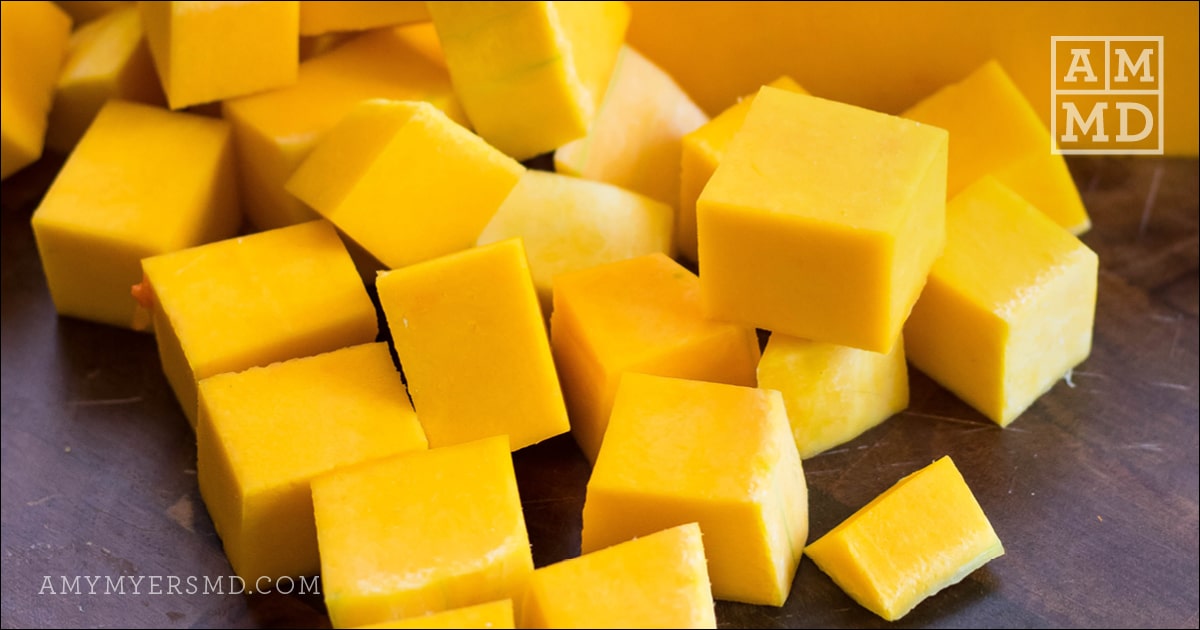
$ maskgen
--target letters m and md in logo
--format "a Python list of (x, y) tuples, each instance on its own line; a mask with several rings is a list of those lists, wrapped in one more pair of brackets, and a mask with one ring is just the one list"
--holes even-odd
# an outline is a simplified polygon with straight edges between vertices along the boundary
[(1065, 154), (1132, 154), (1163, 155), (1163, 37), (1099, 37), (1055, 36), (1051, 38), (1052, 103), (1051, 126), (1051, 152)]

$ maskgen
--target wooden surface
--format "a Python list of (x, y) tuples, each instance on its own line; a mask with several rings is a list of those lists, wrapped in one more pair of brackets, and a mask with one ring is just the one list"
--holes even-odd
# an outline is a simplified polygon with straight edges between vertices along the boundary
[[(922, 604), (895, 627), (1198, 627), (1198, 182), (1196, 159), (1096, 158), (1070, 162), (1096, 227), (1083, 239), (1100, 254), (1101, 265), (1094, 349), (1090, 358), (1007, 429), (1002, 430), (913, 370), (911, 408), (850, 443), (806, 461), (812, 537), (818, 537), (900, 478), (945, 454), (953, 457), (1005, 545), (1007, 554)], [(2, 626), (271, 627), (328, 625), (319, 596), (168, 594), (164, 577), (157, 595), (148, 594), (150, 576), (229, 576), (230, 570), (197, 491), (194, 438), (159, 369), (153, 337), (54, 316), (29, 227), (29, 216), (58, 165), (49, 158), (3, 183), (2, 294)], [(565, 435), (514, 455), (537, 566), (577, 554), (587, 466)], [(722, 627), (878, 627), (890, 625), (855, 604), (807, 559), (801, 563), (789, 601), (780, 609), (717, 602)], [(47, 575), (55, 592), (76, 575), (109, 578), (143, 576), (142, 594), (87, 594), (45, 593)]]

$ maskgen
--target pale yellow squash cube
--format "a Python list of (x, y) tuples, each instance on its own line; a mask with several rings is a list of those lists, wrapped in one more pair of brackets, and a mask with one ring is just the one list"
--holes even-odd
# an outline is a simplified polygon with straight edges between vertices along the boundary
[(146, 323), (135, 321), (136, 303), (129, 290), (142, 279), (141, 260), (233, 236), (242, 222), (237, 200), (233, 145), (229, 125), (222, 121), (124, 101), (110, 101), (99, 113), (94, 123), (61, 169), (32, 218), (32, 225), (51, 295), (60, 314), (127, 328)]
[(229, 239), (142, 260), (146, 281), (141, 293), (152, 310), (156, 339), (164, 372), (191, 425), (195, 428), (197, 415), (197, 381), (208, 377), (374, 341), (378, 331), (375, 309), (336, 230), (324, 220)]
[(287, 181), (286, 189), (321, 214), (387, 267), (398, 268), (473, 247), (477, 238), (526, 169), (522, 165), (492, 147), (427, 102), (372, 100), (360, 103), (323, 138)]
[(514, 451), (567, 431), (570, 426), (524, 250), (519, 239), (511, 239), (380, 274), (376, 283), (379, 298), (414, 404), (432, 447), (439, 447), (496, 435), (508, 435)]
[(701, 288), (705, 311), (709, 316), (803, 338), (885, 353), (891, 350), (934, 262), (944, 248), (945, 180), (948, 137), (943, 129), (847, 105), (764, 86), (753, 102), (744, 123), (697, 202), (697, 218)]
[(763, 605), (782, 606), (787, 599), (808, 533), (808, 493), (800, 458), (793, 441), (783, 401), (779, 391), (629, 373), (622, 378), (606, 434), (588, 484), (583, 513), (582, 551), (587, 553), (663, 529), (695, 521), (700, 523), (714, 598)]
[(521, 628), (716, 628), (715, 611), (700, 528), (696, 523), (687, 523), (535, 570), (530, 579), (523, 603)]
[(4, 2), (0, 7), (0, 132), (0, 179), (4, 179), (38, 159), (42, 155), (47, 127), (47, 116), (52, 104), (55, 82), (66, 54), (71, 28), (71, 18), (53, 3), (46, 1)]
[(310, 482), (313, 477), (341, 467), (409, 451), (426, 449), (428, 445), (386, 343), (370, 343), (203, 379), (199, 384), (199, 415), (197, 431), (197, 471), (200, 491), (234, 572), (252, 585), (261, 576), (306, 576), (318, 573), (319, 561)]
[(497, 601), (411, 617), (394, 621), (382, 622), (359, 626), (360, 630), (408, 629), (443, 629), (447, 630), (462, 629), (510, 629), (515, 628), (513, 604), (511, 598)]
[(333, 626), (344, 627), (383, 622), (520, 596), (534, 567), (507, 438), (498, 436), (459, 445), (406, 454), (333, 471), (313, 480), (312, 491), (321, 562), (322, 590)]
[(1002, 427), (1008, 425), (1046, 391), (1090, 354), (1095, 314), (1099, 259), (1088, 247), (1011, 190), (989, 176), (963, 190), (947, 206), (947, 250), (932, 268), (928, 284), (904, 329), (907, 357), (915, 366)]
[(424, 1), (356, 1), (346, 0), (332, 1), (300, 0), (299, 5), (299, 33), (303, 36), (311, 36), (333, 32), (358, 31), (430, 20)]
[(964, 479), (949, 457), (943, 457), (900, 481), (805, 549), (805, 554), (861, 605), (888, 621), (900, 619), (926, 598), (957, 582), (1004, 552), (1002, 544)]

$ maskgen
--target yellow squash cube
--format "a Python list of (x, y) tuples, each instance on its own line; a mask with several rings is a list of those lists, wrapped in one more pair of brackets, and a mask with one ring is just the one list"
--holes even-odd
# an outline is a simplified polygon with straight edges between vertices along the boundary
[(261, 576), (313, 576), (320, 570), (310, 482), (314, 477), (334, 469), (403, 452), (427, 449), (427, 442), (385, 343), (370, 343), (204, 379), (199, 384), (199, 419), (197, 431), (197, 470), (200, 491), (235, 572), (251, 584)]
[(496, 435), (508, 435), (514, 451), (569, 430), (568, 418), (523, 247), (519, 239), (512, 239), (378, 275), (378, 294), (414, 404), (432, 447), (439, 447)]
[(487, 603), (406, 618), (400, 620), (357, 626), (360, 630), (377, 629), (443, 629), (447, 630), (460, 629), (510, 629), (515, 628), (513, 607), (511, 598)]
[(572, 434), (589, 461), (596, 461), (622, 373), (637, 372), (746, 386), (755, 385), (755, 366), (759, 359), (759, 346), (754, 329), (706, 319), (701, 312), (699, 278), (663, 254), (652, 254), (557, 276), (554, 287), (555, 308), (551, 317), (551, 341), (571, 417)]
[(4, 179), (38, 159), (42, 154), (47, 127), (47, 116), (52, 104), (55, 83), (66, 55), (72, 20), (53, 3), (46, 1), (29, 2), (3, 2), (0, 6), (0, 131), (0, 179)]
[(900, 619), (926, 598), (955, 583), (1004, 552), (1002, 545), (970, 489), (950, 458), (944, 457), (906, 477), (805, 549), (805, 554), (861, 605), (889, 621)]
[(614, 186), (541, 171), (530, 170), (525, 172), (479, 237), (477, 243), (481, 245), (517, 237), (522, 238), (543, 312), (549, 314), (552, 308), (553, 279), (560, 273), (582, 269), (656, 252), (671, 254), (673, 210), (660, 202)]
[(475, 130), (491, 144), (520, 161), (553, 150), (586, 134), (615, 65), (629, 20), (629, 8), (622, 2), (522, 2), (427, 2), (428, 8), (444, 48), (449, 69), (457, 92)]
[(1090, 227), (1090, 220), (1062, 155), (1051, 153), (1052, 139), (1036, 112), (1001, 66), (994, 60), (986, 63), (960, 82), (948, 86), (929, 96), (903, 113), (903, 117), (948, 129), (951, 135), (947, 187), (948, 198), (952, 198), (981, 176), (992, 174), (1072, 233), (1081, 234)]
[(223, 116), (232, 123), (240, 160), (243, 202), (249, 221), (262, 230), (312, 220), (318, 216), (284, 189), (286, 181), (323, 136), (362, 100), (377, 98), (400, 100), (423, 100), (433, 104), (457, 122), (466, 122), (454, 93), (431, 25), (381, 29), (355, 37), (327, 54), (300, 64), (296, 83), (276, 90), (224, 101)]
[(778, 390), (782, 393), (796, 444), (802, 458), (808, 458), (851, 440), (907, 407), (910, 398), (903, 341), (896, 343), (890, 353), (884, 354), (790, 337), (777, 333), (772, 335), (757, 367), (758, 387)]
[(754, 100), (745, 122), (698, 200), (697, 218), (702, 297), (707, 315), (797, 337), (889, 353), (944, 243), (945, 180), (947, 137), (945, 130), (843, 104), (764, 86)]
[(227, 122), (123, 101), (109, 101), (58, 174), (31, 220), (52, 298), (59, 313), (117, 326), (135, 327), (135, 303), (129, 289), (142, 279), (140, 259), (234, 236), (242, 219), (237, 204), (232, 138)]
[(205, 2), (173, 1), (169, 2), (140, 2), (139, 6), (151, 53), (169, 104), (172, 110), (289, 85), (296, 80), (299, 57), (299, 9), (296, 1)]
[(527, 588), (522, 609), (522, 628), (716, 628), (714, 605), (699, 525), (693, 522), (674, 527), (535, 570)]
[(915, 366), (1002, 427), (1009, 424), (1066, 373), (1087, 358), (1091, 348), (1097, 290), (1098, 258), (1089, 248), (1000, 182), (986, 176), (952, 199), (947, 208), (947, 241), (945, 255), (933, 266), (928, 283), (904, 330), (907, 357)]
[(45, 146), (53, 150), (69, 154), (107, 100), (120, 99), (162, 106), (165, 102), (143, 33), (140, 14), (133, 5), (118, 8), (79, 28), (72, 34), (67, 57), (58, 79), (53, 107), (50, 112)]
[[(694, 261), (698, 260), (696, 229), (696, 203), (703, 189), (720, 162), (733, 138), (741, 128), (756, 93), (746, 96), (711, 120), (682, 137), (682, 157), (680, 177), (679, 209), (676, 224), (676, 244), (682, 256)], [(772, 87), (802, 94), (809, 93), (789, 77), (783, 76), (768, 84)]]
[(330, 472), (313, 480), (312, 488), (325, 603), (335, 628), (376, 623), (520, 596), (533, 570), (532, 556), (507, 438), (498, 436), (454, 446), (401, 455)]
[(781, 395), (778, 391), (628, 373), (620, 384), (605, 438), (588, 484), (583, 513), (582, 551), (587, 553), (670, 527), (694, 521), (700, 523), (714, 598), (781, 607), (788, 596), (808, 533), (808, 503), (806, 482)]
[(193, 428), (197, 417), (197, 381), (208, 377), (374, 341), (378, 331), (375, 309), (336, 230), (324, 220), (226, 240), (142, 260), (147, 285), (141, 293), (149, 295), (158, 350), (165, 374)]
[(352, 1), (348, 0), (330, 1), (303, 0), (299, 1), (299, 33), (304, 37), (334, 32), (367, 30), (383, 27), (430, 20), (424, 1)]
[(526, 169), (503, 154), (429, 104), (424, 102), (371, 100), (359, 104), (320, 141), (287, 182), (286, 189), (335, 224), (346, 235), (389, 268), (397, 268), (470, 248)]
[(676, 208), (679, 204), (682, 137), (707, 122), (708, 117), (669, 75), (630, 46), (623, 46), (610, 82), (595, 120), (587, 136), (559, 148), (553, 155), (557, 172), (609, 183), (646, 195)]

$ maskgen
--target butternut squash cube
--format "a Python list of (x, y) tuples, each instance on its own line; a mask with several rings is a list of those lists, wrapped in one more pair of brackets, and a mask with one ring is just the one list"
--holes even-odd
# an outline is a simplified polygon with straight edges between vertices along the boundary
[(951, 133), (947, 187), (948, 198), (952, 198), (981, 176), (992, 174), (1073, 234), (1081, 234), (1090, 228), (1090, 220), (1063, 157), (1051, 152), (1052, 138), (1037, 113), (999, 63), (992, 59), (960, 82), (946, 86), (905, 111), (903, 117), (944, 128)]
[(175, 110), (288, 85), (296, 80), (299, 55), (299, 10), (297, 1), (204, 2), (172, 1), (168, 2), (140, 2), (139, 6), (153, 59), (170, 107)]
[(46, 144), (52, 150), (67, 154), (73, 149), (106, 101), (120, 99), (162, 106), (165, 102), (143, 33), (140, 14), (133, 5), (118, 8), (75, 30), (71, 36), (67, 57), (57, 82), (54, 103), (49, 115)]
[(366, 30), (389, 26), (428, 21), (430, 18), (424, 2), (414, 1), (352, 1), (348, 0), (328, 1), (302, 0), (299, 4), (299, 33), (303, 36), (318, 35), (333, 32)]
[(906, 408), (910, 399), (903, 341), (896, 343), (889, 353), (882, 354), (831, 344), (795, 338), (776, 333), (771, 336), (757, 368), (758, 386), (782, 392), (795, 442), (803, 460), (851, 440)]
[(336, 230), (325, 221), (314, 221), (143, 259), (142, 266), (152, 303), (154, 330), (164, 372), (193, 429), (197, 418), (197, 381), (209, 377), (374, 341), (378, 331), (375, 309)]
[(932, 268), (927, 286), (904, 329), (907, 357), (915, 366), (1002, 427), (1008, 425), (1067, 372), (1087, 358), (1091, 348), (1097, 290), (1098, 258), (1088, 247), (995, 179), (986, 176), (953, 198), (947, 208), (947, 242), (945, 254)]
[(522, 609), (522, 628), (716, 628), (714, 605), (699, 525), (693, 522), (654, 533), (535, 570), (527, 588)]
[(589, 481), (583, 512), (582, 551), (587, 553), (666, 528), (694, 521), (700, 523), (714, 598), (781, 607), (788, 596), (808, 533), (807, 488), (799, 454), (792, 439), (784, 403), (778, 391), (628, 373), (622, 379), (605, 437)]
[(805, 554), (861, 605), (888, 621), (900, 619), (926, 598), (958, 582), (991, 560), (1004, 554), (1003, 546), (968, 486), (948, 455), (904, 478), (805, 549)]
[(502, 600), (392, 621), (358, 626), (361, 630), (372, 629), (443, 629), (448, 630), (478, 628), (511, 629), (515, 627), (512, 599)]
[(128, 328), (145, 322), (135, 322), (136, 302), (130, 297), (130, 287), (142, 279), (141, 258), (169, 253), (235, 235), (241, 220), (237, 199), (232, 140), (227, 122), (124, 101), (109, 101), (57, 175), (31, 220), (50, 293), (60, 314)]
[(223, 104), (223, 117), (232, 122), (241, 166), (242, 196), (249, 221), (260, 229), (272, 229), (318, 218), (316, 214), (284, 189), (287, 180), (322, 137), (363, 99), (426, 100), (461, 124), (466, 120), (454, 95), (432, 26), (426, 25), (381, 29), (355, 37), (327, 54), (300, 64), (296, 83), (268, 92), (227, 100)]
[(508, 435), (514, 451), (569, 430), (569, 421), (521, 240), (511, 239), (378, 275), (377, 289), (397, 353), (406, 376), (413, 402), (432, 447), (445, 446), (496, 435)]
[(522, 238), (529, 260), (530, 268), (543, 312), (548, 315), (552, 309), (553, 280), (558, 274), (656, 252), (671, 255), (673, 210), (660, 202), (614, 186), (541, 171), (530, 170), (525, 172), (478, 238), (477, 244), (483, 245), (515, 237)]
[[(708, 122), (682, 137), (682, 150), (680, 198), (676, 227), (676, 242), (681, 255), (692, 261), (698, 260), (696, 236), (696, 203), (705, 185), (711, 177), (736, 133), (740, 130), (755, 96), (757, 92), (742, 98), (736, 103)], [(782, 76), (766, 85), (801, 94), (809, 94), (790, 77)]]
[(66, 54), (71, 28), (71, 18), (53, 3), (46, 1), (4, 2), (0, 7), (0, 127), (0, 179), (4, 179), (38, 159), (42, 154), (47, 126), (47, 116), (52, 104), (55, 82)]
[(557, 172), (613, 184), (656, 199), (676, 209), (679, 205), (682, 137), (707, 122), (709, 118), (668, 74), (630, 46), (621, 46), (620, 54), (599, 110), (587, 136), (559, 148), (553, 155)]
[(475, 130), (493, 146), (521, 161), (552, 150), (586, 135), (613, 70), (629, 22), (629, 8), (621, 1), (595, 2), (426, 2), (443, 45), (452, 81)]
[(497, 150), (426, 102), (371, 100), (360, 103), (323, 138), (288, 180), (286, 189), (337, 226), (346, 235), (389, 268), (397, 268), (470, 248), (526, 169)]
[(427, 449), (427, 443), (386, 343), (370, 343), (203, 379), (199, 384), (199, 419), (197, 431), (197, 471), (200, 490), (234, 571), (250, 584), (261, 576), (313, 576), (320, 570), (310, 482), (313, 477), (337, 468), (408, 451)]
[(573, 436), (588, 460), (594, 462), (601, 446), (621, 376), (628, 371), (746, 386), (755, 385), (755, 366), (759, 359), (759, 346), (754, 329), (706, 319), (701, 312), (699, 278), (663, 254), (657, 253), (559, 275), (554, 282), (554, 309), (550, 323), (552, 345), (570, 415)]
[(943, 248), (947, 135), (944, 130), (887, 115), (766, 86), (757, 94), (743, 125), (698, 200), (697, 215), (701, 289), (706, 314), (716, 319), (741, 323), (797, 337), (884, 353), (890, 352), (934, 262)]
[(312, 488), (325, 603), (335, 628), (388, 621), (515, 597), (521, 594), (534, 567), (508, 443), (504, 435), (467, 443), (397, 456), (332, 471), (313, 480)]

